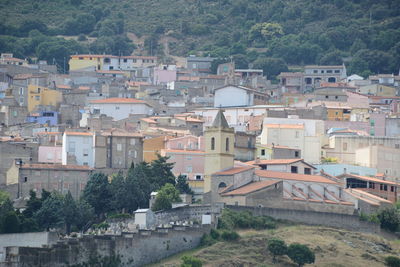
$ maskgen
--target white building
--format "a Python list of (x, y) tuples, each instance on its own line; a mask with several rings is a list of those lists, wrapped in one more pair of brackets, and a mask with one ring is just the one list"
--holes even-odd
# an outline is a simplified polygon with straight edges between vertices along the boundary
[(234, 107), (245, 106), (260, 105), (265, 104), (267, 99), (265, 94), (249, 88), (238, 86), (227, 85), (223, 87), (215, 89), (214, 100), (214, 107)]
[(90, 111), (93, 114), (104, 114), (114, 118), (114, 120), (119, 120), (128, 118), (130, 114), (135, 115), (152, 115), (153, 111), (152, 107), (144, 101), (136, 99), (130, 98), (110, 98), (106, 99), (95, 100), (91, 101), (89, 105)]
[(315, 164), (320, 162), (321, 154), (321, 147), (324, 141), (324, 122), (321, 120), (314, 120), (291, 118), (270, 118), (266, 117), (263, 122), (263, 130), (260, 136), (260, 143), (263, 145), (267, 145), (286, 146), (292, 148), (296, 148), (302, 150), (301, 155), (305, 161)]
[(93, 133), (83, 132), (64, 132), (63, 136), (62, 155), (62, 164), (65, 165), (73, 164), (74, 165), (85, 165), (89, 166), (93, 168), (95, 164), (95, 137)]
[[(235, 128), (235, 131), (246, 131), (246, 126), (253, 116), (262, 116), (266, 115), (268, 110), (275, 109), (279, 110), (284, 108), (283, 106), (273, 105), (257, 105), (259, 106), (236, 107), (232, 107), (224, 108), (223, 111), (225, 117), (230, 127)], [(204, 127), (211, 126), (218, 112), (219, 108), (200, 108), (192, 111), (197, 115), (202, 116), (204, 120)]]

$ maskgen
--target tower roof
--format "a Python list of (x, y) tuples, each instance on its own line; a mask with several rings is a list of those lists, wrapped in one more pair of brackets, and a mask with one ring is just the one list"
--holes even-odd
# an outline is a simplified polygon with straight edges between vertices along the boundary
[(218, 127), (225, 128), (229, 128), (229, 126), (225, 117), (221, 109), (220, 108), (213, 122), (212, 127)]

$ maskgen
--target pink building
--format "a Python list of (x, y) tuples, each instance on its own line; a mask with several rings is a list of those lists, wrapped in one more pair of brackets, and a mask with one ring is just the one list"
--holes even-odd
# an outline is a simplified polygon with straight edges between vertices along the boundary
[(203, 180), (204, 172), (204, 159), (205, 155), (204, 138), (203, 136), (198, 137), (191, 135), (186, 135), (186, 136), (170, 139), (167, 141), (165, 149), (161, 150), (161, 155), (170, 157), (168, 162), (174, 163), (173, 173), (177, 176), (182, 175), (186, 176), (188, 180)]
[(191, 135), (184, 135), (186, 136), (170, 139), (168, 140), (166, 144), (166, 149), (173, 150), (196, 150), (203, 151), (203, 153), (205, 149), (204, 142), (204, 137), (202, 136), (199, 137)]
[(154, 84), (158, 85), (161, 84), (165, 84), (169, 82), (176, 81), (177, 77), (177, 73), (176, 68), (170, 68), (170, 66), (164, 66), (166, 67), (159, 68), (155, 68), (154, 71)]
[(168, 156), (169, 158), (168, 162), (174, 163), (174, 167), (172, 170), (175, 176), (181, 175), (185, 176), (189, 180), (203, 180), (204, 176), (204, 167), (205, 153), (204, 151), (186, 150), (172, 150), (164, 149), (160, 152), (162, 156)]
[(41, 145), (38, 149), (38, 161), (41, 163), (46, 163), (61, 164), (62, 162), (62, 147), (60, 146), (45, 146)]

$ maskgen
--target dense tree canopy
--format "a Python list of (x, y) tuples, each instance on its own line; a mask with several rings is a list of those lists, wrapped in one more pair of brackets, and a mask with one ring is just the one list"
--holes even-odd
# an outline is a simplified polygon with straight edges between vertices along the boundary
[[(197, 1), (163, 0), (152, 2), (135, 0), (129, 1), (81, 0), (61, 1), (35, 1), (14, 0), (0, 2), (0, 52), (12, 52), (19, 57), (35, 57), (59, 64), (61, 70), (64, 58), (72, 54), (88, 52), (97, 53), (130, 54), (135, 48), (127, 37), (128, 32), (135, 33), (138, 37), (145, 36), (144, 50), (149, 54), (163, 56), (164, 49), (160, 40), (165, 35), (176, 38), (177, 42), (170, 43), (169, 49), (172, 54), (183, 56), (193, 53), (221, 58), (236, 57), (237, 65), (244, 66), (253, 63), (258, 58), (278, 58), (290, 65), (317, 64), (337, 64), (343, 62), (351, 66), (348, 73), (397, 73), (400, 65), (400, 2), (396, 0), (377, 1), (369, 0), (328, 0), (297, 0), (281, 1), (237, 0), (227, 1), (217, 0)], [(68, 38), (68, 42), (59, 35), (78, 36), (83, 34), (97, 39), (88, 42), (83, 38), (78, 41)]]

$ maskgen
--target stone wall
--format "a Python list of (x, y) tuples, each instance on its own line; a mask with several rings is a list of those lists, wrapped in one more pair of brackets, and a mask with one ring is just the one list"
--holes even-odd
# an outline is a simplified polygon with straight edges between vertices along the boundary
[(101, 259), (107, 257), (119, 257), (123, 266), (142, 266), (146, 264), (153, 263), (164, 258), (188, 249), (192, 249), (198, 246), (204, 233), (209, 232), (210, 226), (175, 226), (168, 228), (159, 228), (153, 231), (141, 230), (137, 233), (125, 233), (121, 235), (83, 236), (85, 237), (64, 240), (49, 248), (9, 247), (6, 250), (6, 262), (0, 263), (0, 267), (28, 266), (57, 267), (88, 263), (90, 259)]
[(211, 215), (216, 216), (221, 213), (221, 209), (223, 208), (223, 204), (217, 205), (216, 204), (212, 205), (206, 205), (193, 205), (180, 207), (167, 211), (155, 212), (155, 224), (158, 225), (163, 224), (167, 224), (171, 222), (182, 221), (196, 221), (201, 222), (202, 218), (202, 215), (207, 214)]
[(231, 205), (226, 207), (235, 211), (250, 211), (253, 215), (260, 216), (268, 216), (279, 219), (311, 225), (321, 225), (330, 227), (346, 229), (347, 230), (368, 233), (378, 234), (387, 238), (393, 239), (395, 236), (380, 229), (379, 224), (363, 221), (360, 220), (359, 216), (355, 215), (340, 214), (334, 213), (324, 212), (306, 211), (274, 208), (256, 207), (235, 206)]
[(5, 248), (11, 246), (41, 247), (57, 243), (58, 237), (57, 233), (53, 232), (33, 232), (31, 233), (23, 233), (1, 234), (0, 237), (0, 262), (4, 260), (5, 252)]

